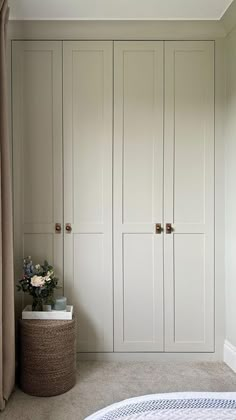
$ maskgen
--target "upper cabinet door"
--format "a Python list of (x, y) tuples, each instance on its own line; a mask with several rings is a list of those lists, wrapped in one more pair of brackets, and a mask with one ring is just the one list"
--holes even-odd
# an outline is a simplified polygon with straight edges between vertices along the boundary
[(114, 292), (115, 334), (114, 341), (115, 351), (163, 351), (163, 234), (155, 234), (155, 223), (162, 223), (163, 213), (163, 42), (132, 42), (115, 42), (114, 59)]
[(164, 261), (165, 291), (165, 351), (214, 351), (214, 42), (166, 42), (165, 59), (165, 145), (164, 156), (165, 178), (164, 195), (165, 223), (171, 223), (173, 228), (172, 234), (165, 234)]
[(65, 248), (64, 254), (65, 268), (65, 294), (74, 305), (78, 318), (78, 350), (92, 352), (113, 351), (113, 304), (112, 281), (112, 114), (112, 95), (113, 89), (112, 66), (113, 57), (112, 48), (112, 42), (87, 41), (77, 42), (64, 41), (63, 72), (64, 77), (63, 88), (64, 112), (64, 213), (65, 223), (70, 223), (69, 230), (65, 230), (64, 240)]
[(46, 259), (55, 266), (55, 271), (61, 283), (63, 279), (63, 234), (55, 232), (55, 223), (63, 224), (63, 203), (62, 160), (62, 42), (46, 41), (13, 41), (12, 58), (13, 124), (13, 152), (14, 192), (14, 229), (15, 259), (17, 267), (17, 275), (21, 269), (23, 256), (31, 255), (35, 263), (42, 262)]

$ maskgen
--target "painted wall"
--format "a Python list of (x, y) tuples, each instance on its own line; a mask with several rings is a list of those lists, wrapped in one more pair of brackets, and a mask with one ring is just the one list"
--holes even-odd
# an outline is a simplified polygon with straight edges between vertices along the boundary
[(225, 138), (225, 166), (226, 170), (225, 177), (225, 187), (226, 201), (225, 205), (226, 219), (225, 235), (226, 255), (225, 261), (226, 271), (226, 339), (234, 346), (236, 346), (236, 28), (226, 37), (226, 115)]
[(220, 19), (228, 7), (232, 2), (232, 0), (167, 0), (109, 0), (22, 0), (9, 0), (10, 10), (11, 8), (10, 17), (13, 19), (153, 19), (204, 19), (202, 20)]

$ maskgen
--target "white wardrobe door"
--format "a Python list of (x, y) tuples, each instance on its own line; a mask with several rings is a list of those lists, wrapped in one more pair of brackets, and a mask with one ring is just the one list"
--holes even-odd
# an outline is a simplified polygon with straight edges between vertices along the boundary
[(115, 42), (114, 61), (114, 238), (114, 342), (115, 351), (157, 351), (163, 349), (163, 234), (155, 234), (155, 223), (162, 223), (163, 191), (163, 42), (134, 42)]
[(166, 42), (165, 57), (165, 141), (164, 162), (165, 172), (164, 203), (165, 223), (172, 223), (173, 229), (172, 234), (165, 234), (164, 261), (165, 293), (165, 351), (214, 351), (214, 42), (193, 42)]
[(22, 261), (23, 256), (31, 255), (35, 263), (42, 262), (46, 259), (55, 266), (56, 273), (62, 285), (63, 277), (63, 235), (55, 232), (55, 223), (63, 223), (62, 152), (62, 42), (34, 41), (14, 41), (12, 48), (12, 65), (13, 71), (12, 80), (13, 102), (13, 145), (14, 205), (14, 237), (17, 274), (21, 273)]
[(72, 233), (65, 232), (64, 238), (65, 250), (64, 256), (65, 266), (65, 292), (70, 302), (74, 304), (77, 315), (78, 325), (78, 351), (113, 351), (113, 304), (112, 281), (112, 93), (113, 89), (112, 68), (112, 42), (92, 42), (88, 41), (74, 42), (65, 41), (63, 45), (64, 51), (64, 81), (63, 85), (64, 111), (64, 213), (65, 223), (71, 223)]

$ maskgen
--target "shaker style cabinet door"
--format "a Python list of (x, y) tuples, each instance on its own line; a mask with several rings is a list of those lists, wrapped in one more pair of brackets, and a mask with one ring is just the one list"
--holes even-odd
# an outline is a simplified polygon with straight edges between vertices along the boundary
[(78, 321), (78, 352), (92, 352), (113, 351), (113, 309), (112, 276), (112, 114), (112, 99), (113, 85), (112, 68), (113, 56), (112, 49), (113, 43), (109, 41), (104, 42), (96, 41), (64, 41), (63, 46), (63, 62), (64, 150), (64, 256), (65, 278), (65, 294), (75, 307)]
[(169, 231), (164, 237), (165, 318), (165, 351), (176, 352), (180, 351), (189, 352), (209, 352), (214, 351), (214, 42), (193, 42), (166, 42), (165, 47), (165, 133), (164, 166), (165, 170), (164, 181), (164, 213), (165, 223), (171, 223)]
[(13, 111), (13, 164), (14, 186), (14, 235), (16, 275), (22, 272), (22, 262), (23, 256), (31, 255), (35, 263), (42, 262), (46, 259), (55, 266), (55, 271), (60, 280), (61, 286), (63, 279), (63, 234), (54, 228), (58, 222), (58, 229), (63, 224), (63, 193), (62, 170), (62, 43), (58, 41), (12, 41), (12, 85), (13, 99), (12, 103)]
[(114, 317), (114, 351), (163, 351), (163, 234), (157, 233), (155, 227), (156, 223), (162, 223), (163, 215), (163, 42), (115, 42), (114, 57)]

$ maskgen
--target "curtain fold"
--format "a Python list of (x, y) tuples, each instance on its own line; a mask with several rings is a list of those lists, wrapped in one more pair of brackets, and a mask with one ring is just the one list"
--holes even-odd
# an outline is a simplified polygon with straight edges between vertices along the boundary
[(7, 25), (9, 13), (8, 0), (0, 0), (0, 410), (3, 410), (14, 386), (15, 376), (15, 344), (14, 299), (13, 249), (13, 230), (12, 207), (12, 189), (11, 174), (10, 153), (8, 127), (8, 117), (7, 113), (8, 109), (7, 98), (8, 98), (7, 67), (6, 61)]

